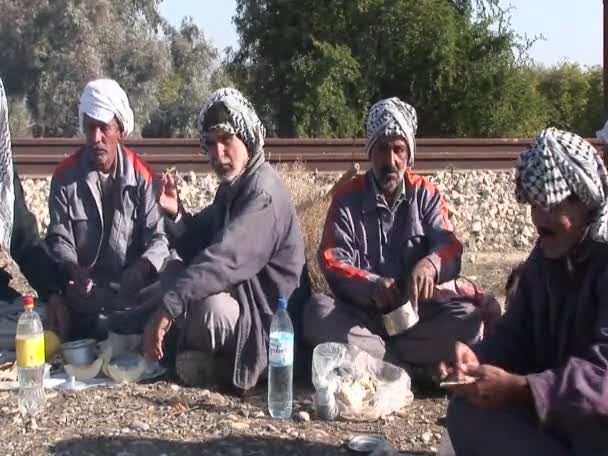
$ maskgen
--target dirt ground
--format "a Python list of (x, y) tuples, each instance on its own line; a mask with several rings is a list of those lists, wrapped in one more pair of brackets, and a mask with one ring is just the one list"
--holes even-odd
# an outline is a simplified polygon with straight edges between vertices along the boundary
[[(330, 422), (317, 420), (312, 410), (310, 385), (299, 385), (296, 389), (293, 420), (279, 421), (269, 419), (266, 407), (266, 390), (262, 385), (251, 398), (241, 399), (222, 392), (182, 387), (172, 382), (165, 380), (150, 384), (102, 387), (74, 393), (53, 390), (49, 394), (47, 411), (34, 423), (24, 423), (17, 410), (15, 392), (0, 392), (0, 455), (114, 455), (119, 456), (142, 455), (215, 455), (238, 456), (277, 455), (334, 455), (351, 454), (345, 445), (352, 436), (362, 433), (383, 435), (400, 451), (406, 454), (435, 455), (443, 429), (446, 400), (442, 393), (422, 393), (414, 387), (415, 398), (413, 404), (394, 415), (374, 423)], [(474, 257), (466, 257), (462, 273), (501, 297), (506, 277), (514, 264), (522, 260), (526, 254), (517, 252), (509, 255), (477, 253)], [(25, 284), (17, 283), (22, 290)]]

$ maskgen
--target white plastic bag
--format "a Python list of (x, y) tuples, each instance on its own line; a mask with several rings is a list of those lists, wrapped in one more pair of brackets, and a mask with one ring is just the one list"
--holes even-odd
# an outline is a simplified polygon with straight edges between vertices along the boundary
[(312, 380), (316, 391), (314, 403), (318, 415), (325, 419), (333, 419), (337, 416), (350, 421), (372, 421), (395, 412), (408, 405), (413, 401), (410, 376), (403, 369), (375, 358), (354, 346), (338, 343), (325, 343), (317, 346), (313, 353)]

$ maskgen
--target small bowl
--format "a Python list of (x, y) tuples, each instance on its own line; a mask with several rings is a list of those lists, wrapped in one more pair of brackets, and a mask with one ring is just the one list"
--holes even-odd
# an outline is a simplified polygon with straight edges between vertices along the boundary
[(417, 313), (414, 309), (409, 299), (407, 302), (390, 313), (383, 315), (383, 320), (384, 326), (389, 336), (395, 336), (401, 334), (411, 328), (419, 321), (419, 317)]
[(348, 446), (352, 451), (360, 452), (365, 453), (370, 453), (374, 451), (380, 447), (389, 444), (384, 437), (373, 435), (359, 435), (354, 437), (349, 441)]
[(95, 339), (83, 339), (65, 343), (62, 346), (62, 354), (65, 363), (73, 365), (89, 365), (93, 363), (96, 357), (97, 348)]

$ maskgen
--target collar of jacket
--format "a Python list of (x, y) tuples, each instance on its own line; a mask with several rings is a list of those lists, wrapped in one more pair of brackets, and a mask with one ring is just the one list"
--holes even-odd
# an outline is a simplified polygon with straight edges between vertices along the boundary
[[(121, 143), (116, 158), (117, 162), (113, 173), (115, 184), (119, 186), (120, 190), (122, 196), (124, 187), (137, 187), (137, 182), (134, 165), (127, 156), (127, 151)], [(101, 195), (99, 189), (99, 175), (93, 161), (88, 149), (85, 148), (82, 154), (80, 164), (81, 174), (85, 179), (90, 190), (95, 200), (100, 217), (103, 221), (103, 207), (101, 199)]]
[[(375, 211), (380, 206), (386, 206), (385, 201), (379, 190), (371, 169), (366, 172), (366, 187), (367, 189), (364, 195), (363, 208), (363, 214)], [(411, 202), (414, 193), (407, 187), (410, 187), (407, 171), (400, 183), (400, 194), (396, 197), (399, 199), (395, 202), (394, 207), (397, 207), (398, 204), (405, 200)]]

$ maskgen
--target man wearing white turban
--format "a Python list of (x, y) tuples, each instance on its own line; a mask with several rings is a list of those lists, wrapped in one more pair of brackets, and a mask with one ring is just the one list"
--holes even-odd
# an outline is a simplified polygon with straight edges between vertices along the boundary
[[(0, 249), (7, 255), (14, 259), (32, 287), (36, 290), (39, 296), (44, 299), (56, 299), (66, 280), (61, 271), (58, 264), (53, 260), (39, 236), (38, 227), (35, 217), (27, 208), (23, 190), (20, 180), (14, 169), (8, 118), (8, 109), (7, 100), (2, 80), (0, 78)], [(10, 287), (11, 275), (3, 267), (0, 271), (0, 300), (9, 301), (18, 296), (18, 292)]]
[(450, 374), (470, 380), (468, 384), (455, 386), (447, 415), (448, 430), (456, 455), (608, 455), (608, 241), (608, 172), (594, 147), (578, 135), (552, 128), (542, 131), (531, 146), (519, 156), (515, 183), (517, 200), (531, 206), (531, 218), (538, 232), (538, 241), (528, 258), (518, 269), (507, 296), (507, 312), (496, 324), (494, 333), (476, 345), (456, 344), (451, 355), (440, 368), (440, 378)]
[[(104, 329), (98, 326), (100, 313), (116, 317), (109, 322), (120, 321), (120, 313), (151, 299), (156, 278), (169, 254), (168, 243), (164, 230), (164, 218), (157, 203), (152, 181), (153, 175), (147, 164), (132, 151), (123, 145), (122, 141), (133, 129), (133, 114), (126, 94), (116, 81), (102, 79), (89, 82), (82, 93), (79, 110), (81, 127), (86, 139), (86, 145), (59, 165), (53, 176), (49, 200), (50, 223), (47, 234), (47, 242), (52, 252), (65, 266), (71, 280), (65, 291), (72, 325), (62, 324), (65, 329), (63, 336), (69, 338), (104, 336)], [(123, 331), (143, 331), (142, 318), (132, 318), (133, 327)]]
[[(340, 186), (336, 191), (327, 216), (318, 255), (319, 264), (336, 299), (320, 294), (315, 295), (304, 311), (304, 338), (313, 346), (325, 342), (351, 343), (379, 358), (403, 365), (419, 365), (427, 368), (443, 359), (453, 340), (474, 341), (480, 332), (480, 318), (473, 304), (457, 298), (435, 299), (435, 286), (455, 278), (460, 271), (462, 247), (448, 218), (448, 211), (443, 198), (435, 186), (422, 177), (410, 172), (414, 162), (417, 119), (415, 108), (397, 98), (388, 98), (375, 103), (368, 113), (366, 150), (371, 160), (371, 170)], [(390, 337), (383, 325), (383, 316), (409, 300), (419, 315), (419, 322), (402, 334)]]

